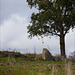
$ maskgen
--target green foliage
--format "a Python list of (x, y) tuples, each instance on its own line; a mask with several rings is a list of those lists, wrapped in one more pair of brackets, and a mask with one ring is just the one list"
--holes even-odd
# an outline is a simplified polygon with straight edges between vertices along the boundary
[(22, 63), (26, 61), (23, 61), (26, 59), (20, 58), (16, 58), (10, 57), (12, 58), (6, 57), (2, 57), (4, 58), (0, 58), (0, 62), (2, 63), (13, 62), (18, 62)]
[(2, 58), (0, 58), (0, 62), (5, 63), (6, 63), (8, 58), (6, 57)]
[[(2, 66), (0, 64), (0, 75), (54, 75), (55, 72), (57, 75), (65, 75), (67, 71), (69, 73), (70, 71), (72, 75), (74, 75), (75, 73), (75, 68), (71, 63), (60, 61), (35, 61), (23, 60), (22, 58), (20, 59), (18, 58), (14, 59), (19, 61), (15, 63), (17, 64), (6, 65)], [(4, 63), (5, 59), (8, 59), (6, 58), (2, 58), (0, 59), (0, 63), (4, 62), (2, 63), (6, 64)], [(10, 60), (12, 60), (11, 57)], [(11, 62), (12, 64), (12, 61)]]
[(75, 15), (75, 0), (27, 0), (28, 4), (30, 7), (30, 8), (34, 7), (38, 10), (40, 11), (37, 13), (33, 13), (31, 17), (31, 24), (27, 27), (28, 29), (28, 33), (30, 34), (29, 36), (31, 37), (41, 35), (39, 36), (45, 35), (43, 36), (48, 36), (49, 34), (56, 35), (60, 36), (60, 34), (63, 30), (63, 34), (66, 35), (66, 32), (67, 34), (70, 28), (74, 28), (75, 26), (75, 19), (74, 21)]

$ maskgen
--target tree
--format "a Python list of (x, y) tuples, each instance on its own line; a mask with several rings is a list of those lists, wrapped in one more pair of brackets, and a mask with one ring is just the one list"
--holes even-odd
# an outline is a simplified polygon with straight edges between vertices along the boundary
[(74, 21), (75, 15), (75, 0), (27, 0), (28, 4), (30, 8), (34, 7), (40, 12), (34, 13), (32, 13), (31, 20), (30, 24), (31, 23), (27, 28), (28, 28), (29, 37), (38, 36), (49, 36), (50, 34), (52, 35), (56, 35), (60, 37), (60, 45), (61, 55), (62, 59), (66, 58), (65, 51), (65, 36), (68, 32), (69, 30), (75, 28), (75, 19)]

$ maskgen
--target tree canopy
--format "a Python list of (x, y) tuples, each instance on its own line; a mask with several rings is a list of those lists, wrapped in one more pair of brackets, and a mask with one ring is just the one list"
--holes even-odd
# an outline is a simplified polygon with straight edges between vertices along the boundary
[(28, 32), (30, 35), (31, 36), (46, 35), (53, 34), (51, 35), (56, 35), (60, 36), (60, 32), (63, 32), (61, 31), (62, 29), (65, 36), (66, 32), (67, 34), (70, 28), (74, 28), (75, 26), (75, 19), (74, 21), (75, 17), (75, 0), (27, 0), (28, 4), (30, 7), (30, 8), (34, 7), (40, 11), (37, 13), (33, 13), (31, 17), (31, 25), (28, 26)]

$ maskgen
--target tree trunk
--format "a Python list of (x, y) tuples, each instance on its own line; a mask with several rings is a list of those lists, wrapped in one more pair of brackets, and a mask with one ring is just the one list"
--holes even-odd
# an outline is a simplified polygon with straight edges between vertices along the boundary
[(61, 33), (60, 36), (60, 44), (61, 56), (62, 60), (65, 60), (66, 59), (65, 50), (65, 37), (63, 33)]

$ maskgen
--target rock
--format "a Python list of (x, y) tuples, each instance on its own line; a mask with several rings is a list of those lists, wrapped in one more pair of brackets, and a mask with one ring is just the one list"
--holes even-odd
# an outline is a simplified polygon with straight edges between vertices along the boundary
[(45, 48), (43, 48), (43, 51), (42, 56), (44, 60), (51, 61), (53, 60), (53, 57), (49, 51), (50, 50), (48, 50)]

